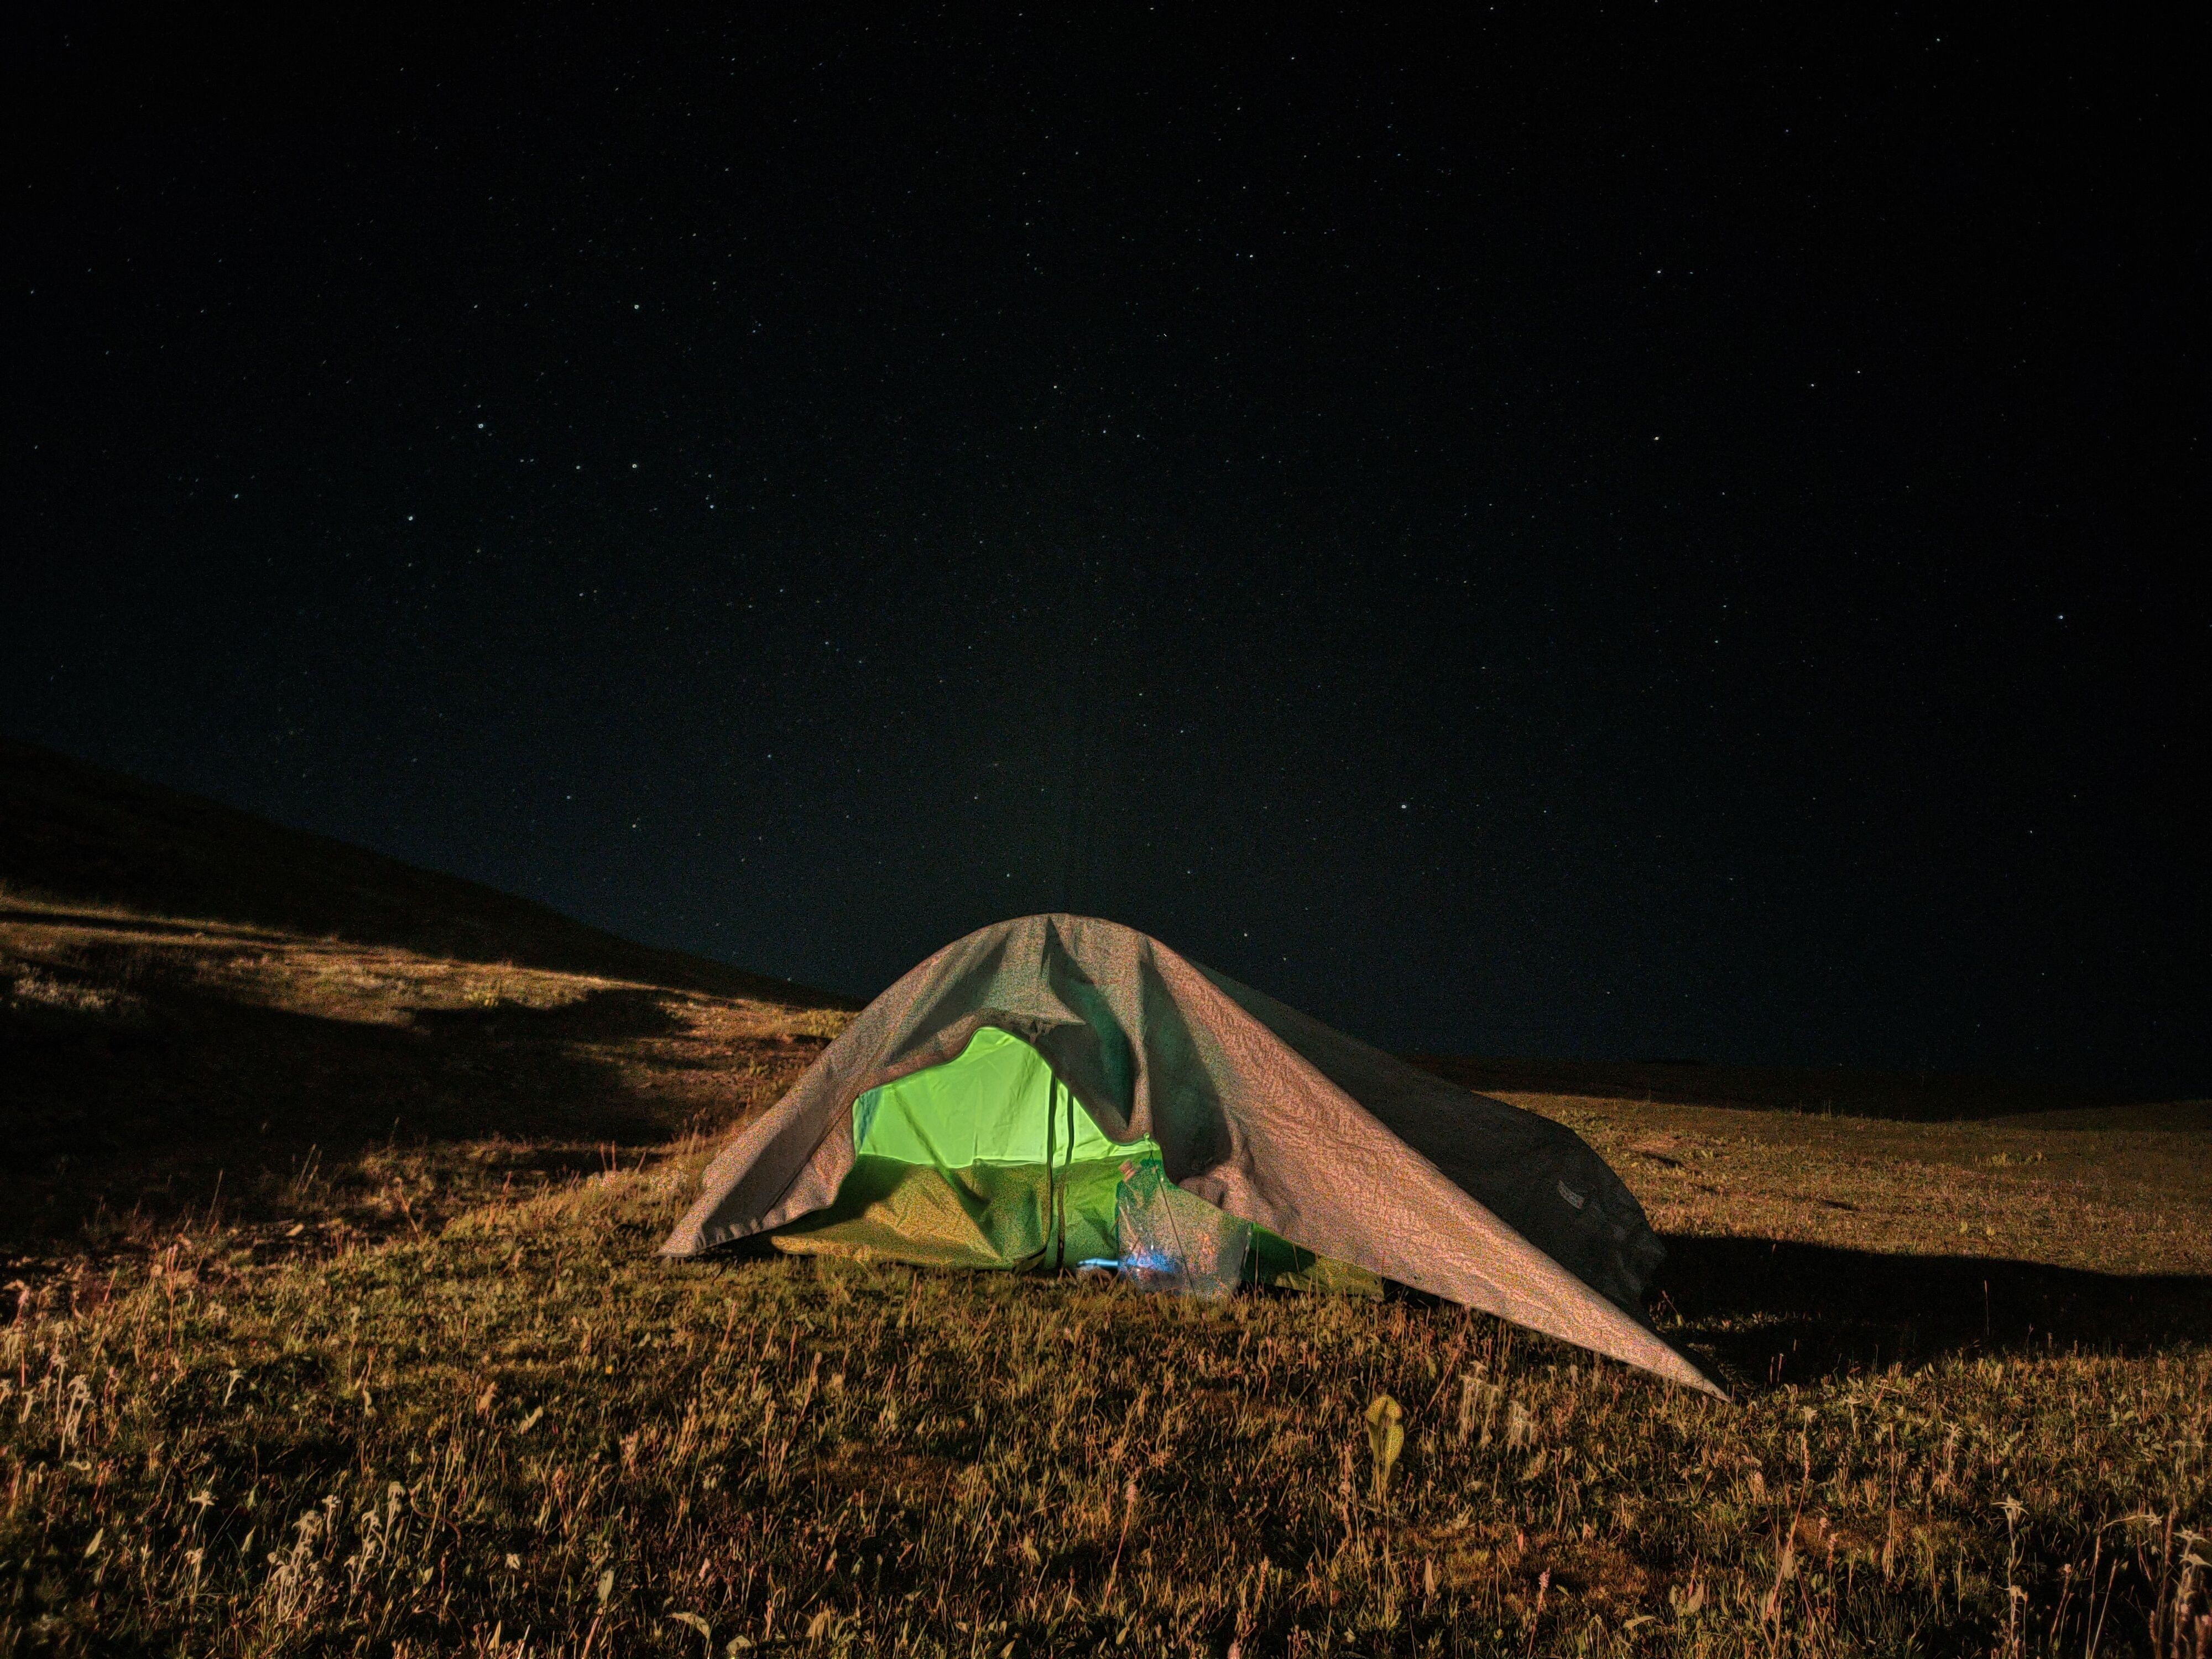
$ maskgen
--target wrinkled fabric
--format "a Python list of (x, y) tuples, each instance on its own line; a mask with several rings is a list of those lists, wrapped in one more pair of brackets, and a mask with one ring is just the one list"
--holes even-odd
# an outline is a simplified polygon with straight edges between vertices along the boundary
[(1564, 1126), (1448, 1084), (1182, 957), (1146, 934), (1098, 919), (1052, 914), (988, 927), (938, 951), (870, 1004), (779, 1103), (739, 1131), (705, 1174), (702, 1195), (662, 1247), (678, 1257), (780, 1227), (832, 1205), (854, 1162), (853, 1104), (871, 1089), (957, 1057), (980, 1027), (997, 1027), (1031, 1045), (1113, 1143), (1155, 1142), (1168, 1177), (1189, 1194), (1310, 1250), (1698, 1388), (1718, 1391), (1693, 1362), (1656, 1334), (1639, 1305), (1643, 1288), (1664, 1253), (1632, 1194), (1595, 1152)]

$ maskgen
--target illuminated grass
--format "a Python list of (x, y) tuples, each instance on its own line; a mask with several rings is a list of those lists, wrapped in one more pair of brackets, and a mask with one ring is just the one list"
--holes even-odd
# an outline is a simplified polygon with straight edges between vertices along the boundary
[(846, 1016), (696, 988), (117, 915), (18, 916), (0, 927), (0, 1017), (26, 1056), (43, 1151), (0, 1174), (15, 1322), (0, 1332), (0, 1653), (703, 1655), (765, 1650), (902, 1654), (2160, 1654), (2212, 1644), (2203, 1534), (2212, 1531), (2212, 1197), (2201, 1104), (1909, 1123), (1572, 1094), (1516, 1096), (1569, 1121), (1614, 1161), (1670, 1242), (1660, 1318), (1741, 1384), (1736, 1404), (1713, 1402), (1447, 1306), (1258, 1296), (1206, 1306), (1078, 1284), (776, 1257), (669, 1263), (653, 1254), (729, 1123), (785, 1088)]
[[(0, 1644), (61, 1651), (693, 1653), (791, 1642), (848, 1652), (2065, 1652), (2145, 1650), (2156, 1609), (2201, 1609), (2212, 1407), (2212, 1355), (2195, 1346), (2145, 1357), (1959, 1358), (1720, 1404), (1527, 1338), (1458, 1310), (1280, 1297), (1195, 1305), (1076, 1285), (785, 1259), (672, 1265), (649, 1254), (686, 1188), (696, 1156), (464, 1218), (446, 1230), (216, 1288), (187, 1245), (100, 1308), (0, 1335), (6, 1503), (0, 1510)], [(1407, 1439), (1385, 1505), (1375, 1498), (1365, 1407), (1379, 1394), (1402, 1402)]]

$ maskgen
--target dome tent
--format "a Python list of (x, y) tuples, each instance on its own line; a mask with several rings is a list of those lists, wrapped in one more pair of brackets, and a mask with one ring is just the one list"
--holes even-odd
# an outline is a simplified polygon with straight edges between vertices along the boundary
[(1163, 1216), (1174, 1237), (1204, 1240), (1207, 1271), (1224, 1272), (1224, 1240), (1244, 1279), (1310, 1283), (1392, 1279), (1701, 1389), (1713, 1387), (1696, 1364), (1656, 1334), (1639, 1306), (1644, 1285), (1664, 1254), (1634, 1198), (1603, 1160), (1566, 1127), (1434, 1078), (1182, 957), (1150, 937), (1102, 920), (1054, 914), (995, 923), (942, 949), (873, 1000), (773, 1108), (739, 1131), (706, 1172), (702, 1196), (662, 1247), (680, 1257), (765, 1232), (781, 1247), (977, 1267), (1053, 1268), (1120, 1253), (1134, 1215)]

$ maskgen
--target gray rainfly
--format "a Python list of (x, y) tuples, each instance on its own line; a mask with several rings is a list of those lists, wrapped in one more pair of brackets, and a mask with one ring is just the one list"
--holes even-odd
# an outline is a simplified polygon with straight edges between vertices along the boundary
[(782, 1249), (1005, 1270), (1109, 1269), (1145, 1287), (1219, 1293), (1242, 1282), (1373, 1291), (1392, 1279), (1703, 1389), (1714, 1387), (1698, 1365), (1659, 1335), (1641, 1310), (1642, 1290), (1664, 1253), (1632, 1194), (1600, 1157), (1564, 1126), (1445, 1083), (1185, 958), (1146, 935), (1102, 920), (1054, 914), (1000, 922), (944, 948), (874, 1000), (774, 1108), (740, 1130), (705, 1174), (703, 1194), (662, 1248), (682, 1257), (763, 1232)]

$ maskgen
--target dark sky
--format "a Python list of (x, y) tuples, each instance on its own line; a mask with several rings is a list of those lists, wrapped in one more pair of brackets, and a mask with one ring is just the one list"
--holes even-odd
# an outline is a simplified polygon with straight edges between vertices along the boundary
[(411, 36), (396, 28), (211, 35), (113, 21), (11, 43), (0, 726), (78, 755), (533, 896), (635, 936), (864, 994), (973, 926), (1044, 908), (1108, 915), (1382, 1043), (1496, 1054), (2021, 1067), (2205, 1088), (2212, 1060), (2212, 890), (2203, 804), (2212, 623), (2203, 508), (2205, 225), (2194, 48), (2091, 11), (2034, 27), (1974, 6), (1808, 25), (1794, 7), (1726, 15), (1668, 4), (1492, 10), (1450, 35), (1367, 15), (1209, 23), (1182, 6), (898, 22), (816, 9), (671, 27), (599, 15)]

